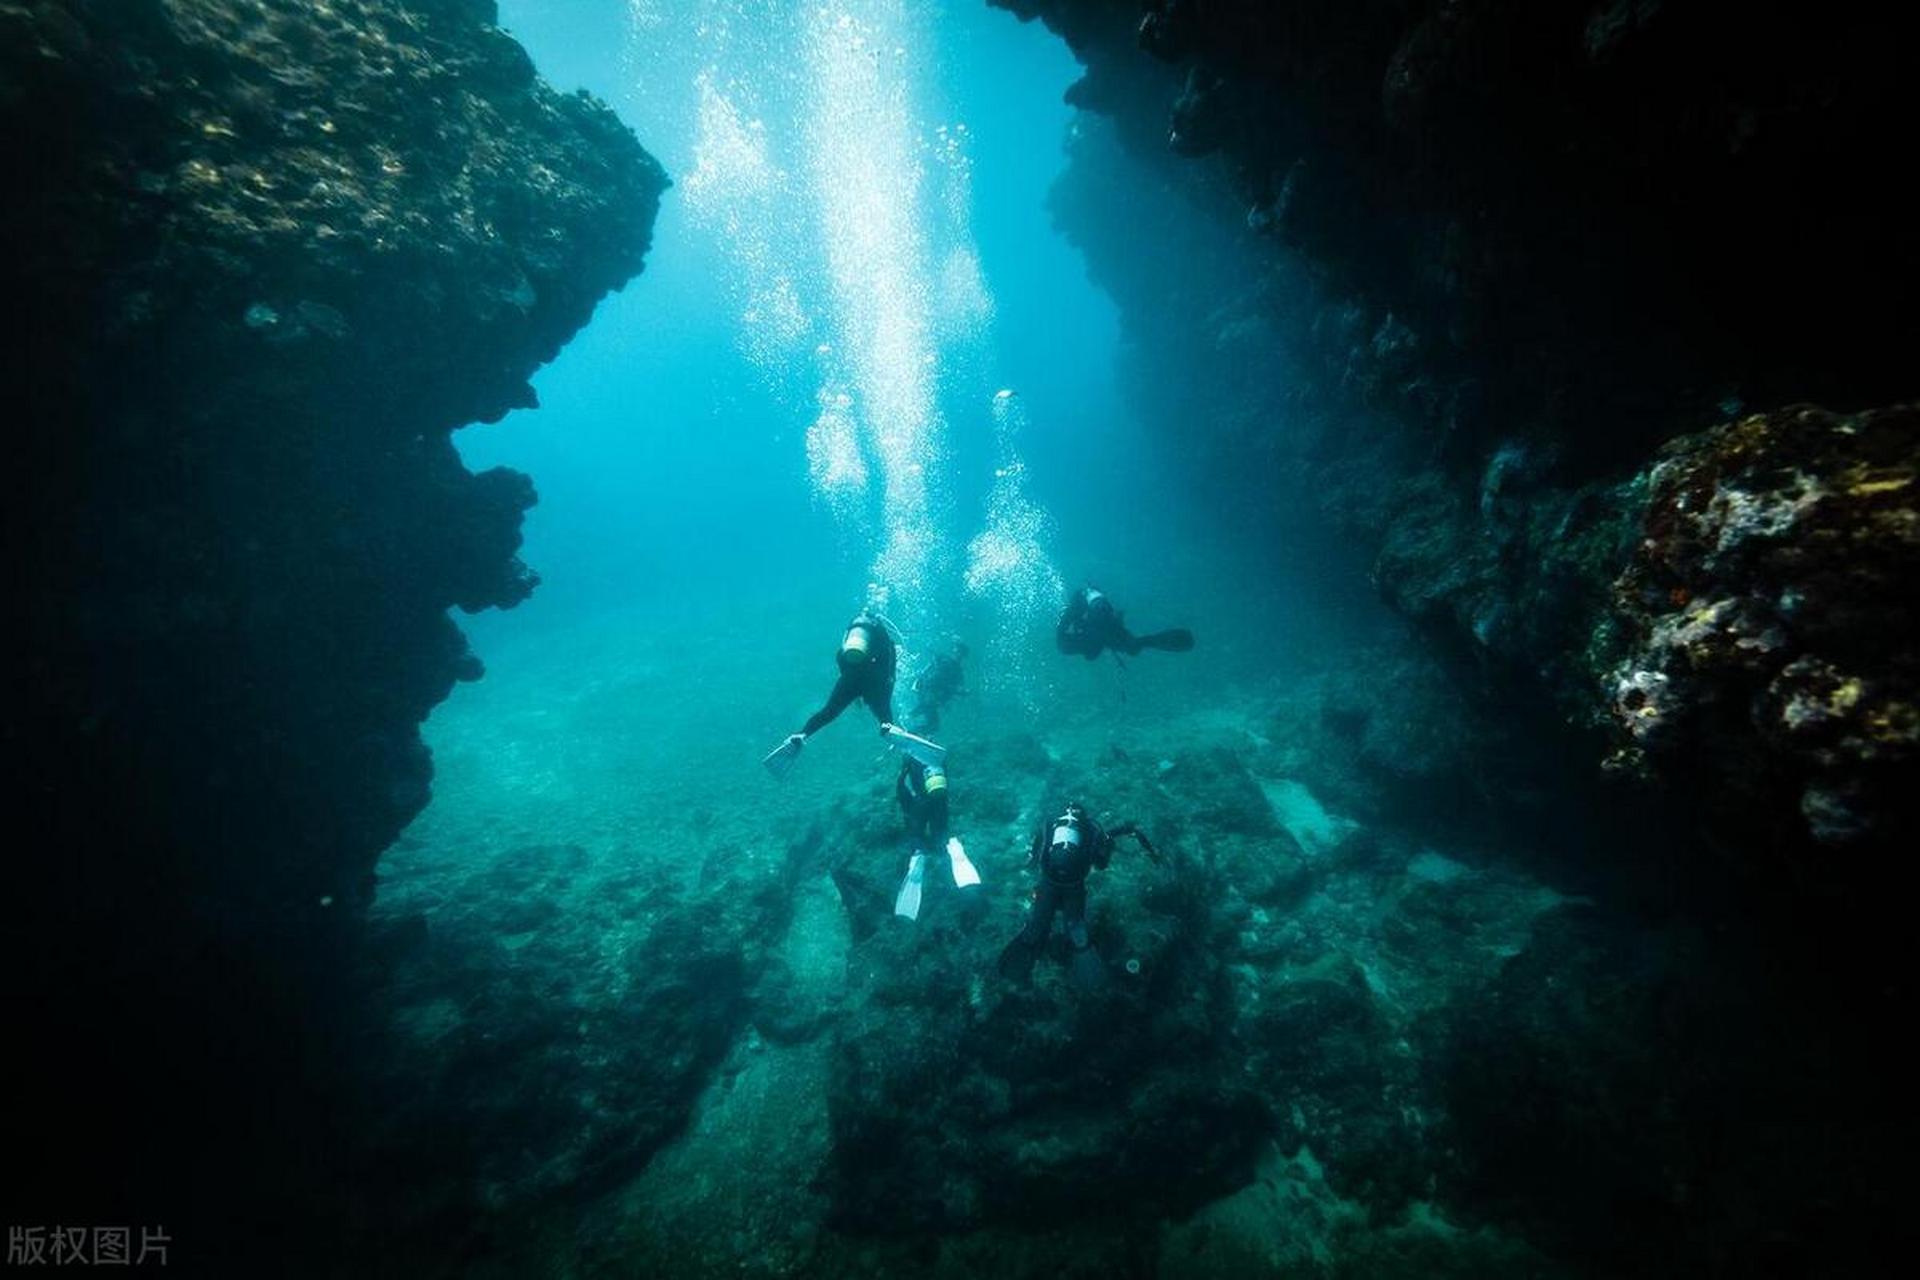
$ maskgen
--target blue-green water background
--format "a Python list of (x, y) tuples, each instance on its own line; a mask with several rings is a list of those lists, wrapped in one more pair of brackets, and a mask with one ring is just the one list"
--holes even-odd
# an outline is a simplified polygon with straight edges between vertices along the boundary
[[(804, 441), (817, 389), (807, 372), (756, 364), (744, 350), (739, 302), (717, 283), (728, 275), (726, 232), (690, 216), (686, 177), (696, 167), (698, 77), (712, 52), (695, 7), (639, 22), (616, 0), (574, 4), (505, 3), (500, 17), (558, 88), (584, 88), (609, 101), (674, 176), (644, 276), (601, 306), (593, 322), (535, 382), (543, 405), (458, 437), (470, 466), (509, 465), (532, 474), (542, 499), (527, 519), (525, 556), (544, 584), (521, 609), (465, 622), (498, 683), (515, 679), (513, 644), (603, 626), (674, 631), (687, 651), (714, 646), (754, 649), (797, 682), (788, 704), (769, 709), (771, 734), (828, 674), (818, 653), (860, 599), (874, 548), (874, 531), (836, 518), (810, 487)], [(1114, 304), (1088, 279), (1078, 252), (1054, 232), (1046, 206), (1076, 114), (1061, 98), (1079, 69), (1062, 43), (1043, 30), (981, 5), (909, 6), (902, 26), (917, 41), (908, 80), (917, 124), (925, 131), (963, 123), (972, 135), (971, 229), (994, 308), (988, 340), (939, 386), (947, 455), (937, 463), (948, 498), (927, 603), (962, 632), (979, 629), (957, 580), (967, 541), (980, 526), (994, 467), (992, 394), (1016, 388), (1027, 418), (1021, 440), (1031, 496), (1052, 520), (1046, 550), (1068, 584), (1091, 578), (1116, 593), (1145, 625), (1179, 614), (1205, 635), (1208, 681), (1249, 673), (1323, 641), (1329, 600), (1354, 593), (1289, 545), (1261, 543), (1216, 514), (1223, 496), (1187, 491), (1170, 479), (1183, 443), (1137, 420), (1118, 377), (1122, 361), (1152, 358), (1124, 347)], [(765, 65), (767, 78), (801, 79), (805, 66)], [(765, 119), (768, 132), (796, 134), (802, 121)], [(1044, 683), (1087, 674), (1047, 663)], [(1143, 252), (1176, 255), (1180, 246), (1142, 245)], [(1117, 193), (1114, 218), (1130, 216)]]

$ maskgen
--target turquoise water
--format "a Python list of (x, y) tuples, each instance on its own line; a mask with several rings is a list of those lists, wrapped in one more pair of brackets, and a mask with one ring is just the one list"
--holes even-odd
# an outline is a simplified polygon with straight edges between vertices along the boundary
[[(1070, 136), (1093, 127), (1060, 101), (1079, 68), (1046, 32), (979, 6), (527, 5), (501, 14), (552, 82), (604, 96), (658, 153), (673, 177), (647, 267), (536, 380), (542, 405), (458, 438), (469, 466), (515, 466), (540, 487), (522, 552), (544, 583), (523, 607), (461, 620), (489, 671), (433, 713), (434, 801), (383, 860), (376, 920), (427, 937), (395, 969), (391, 1021), (406, 1086), (477, 1152), (453, 1191), (466, 1265), (553, 1273), (834, 1274), (930, 1267), (993, 1275), (1079, 1264), (1207, 1275), (1255, 1259), (1322, 1270), (1337, 1256), (1399, 1267), (1439, 1250), (1453, 1268), (1528, 1257), (1525, 1245), (1452, 1224), (1411, 1185), (1371, 1199), (1356, 1166), (1411, 1166), (1425, 1125), (1407, 1037), (1460, 991), (1490, 976), (1559, 895), (1407, 829), (1367, 829), (1351, 815), (1352, 750), (1330, 763), (1320, 703), (1391, 670), (1405, 643), (1346, 567), (1271, 532), (1288, 514), (1192, 483), (1178, 433), (1139, 421), (1123, 373), (1149, 363), (1048, 213)], [(969, 641), (968, 693), (944, 710), (954, 824), (984, 883), (962, 891), (936, 855), (918, 920), (888, 911), (911, 851), (892, 797), (898, 763), (859, 704), (815, 737), (784, 784), (759, 761), (825, 697), (842, 624), (875, 596), (905, 634), (901, 685), (954, 634)], [(995, 959), (1024, 923), (1033, 827), (1069, 797), (1152, 832), (1167, 861), (1126, 853), (1094, 881), (1088, 922), (1113, 986), (1084, 994), (1061, 955), (1043, 955), (1029, 986), (1002, 980)], [(1118, 596), (1135, 630), (1191, 626), (1197, 651), (1089, 661), (1056, 652), (1050, 631), (1068, 590), (1091, 580)], [(1281, 1069), (1306, 1035), (1329, 1038), (1326, 1069)]]
[[(1286, 548), (1249, 545), (1164, 474), (1178, 440), (1152, 439), (1130, 412), (1115, 367), (1127, 357), (1115, 308), (1053, 227), (1047, 201), (1077, 117), (1061, 96), (1080, 70), (1057, 38), (985, 6), (853, 5), (819, 12), (782, 5), (659, 5), (503, 6), (502, 20), (554, 84), (603, 96), (659, 155), (673, 178), (644, 276), (602, 304), (592, 324), (535, 380), (542, 406), (457, 437), (471, 469), (505, 464), (533, 475), (542, 500), (528, 515), (523, 556), (544, 581), (518, 609), (460, 618), (490, 674), (439, 708), (427, 731), (438, 764), (437, 801), (413, 834), (432, 841), (479, 821), (494, 830), (617, 836), (625, 855), (685, 861), (685, 810), (700, 806), (770, 824), (800, 820), (835, 785), (876, 768), (870, 721), (858, 706), (817, 741), (793, 787), (770, 788), (756, 761), (824, 698), (839, 629), (877, 583), (909, 641), (906, 673), (953, 633), (972, 641), (974, 698), (957, 713), (956, 734), (1103, 724), (1150, 736), (1157, 716), (1228, 713), (1277, 672), (1314, 665), (1339, 619)], [(1107, 583), (1144, 627), (1192, 619), (1204, 634), (1203, 661), (1153, 663), (1138, 673), (1058, 655), (1049, 634), (1068, 586)]]

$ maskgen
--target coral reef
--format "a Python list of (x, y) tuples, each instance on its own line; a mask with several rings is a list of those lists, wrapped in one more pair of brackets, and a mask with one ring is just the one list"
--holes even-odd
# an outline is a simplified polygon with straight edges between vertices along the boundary
[[(532, 484), (510, 471), (468, 474), (449, 440), (454, 429), (534, 402), (527, 378), (585, 322), (597, 300), (639, 271), (665, 176), (606, 107), (547, 88), (483, 0), (135, 0), (113, 2), (0, 3), (0, 161), (14, 180), (0, 223), (7, 246), (0, 279), (24, 330), (7, 348), (8, 382), (19, 392), (9, 533), (9, 755), (26, 762), (10, 792), (39, 849), (19, 860), (13, 893), (33, 909), (8, 931), (8, 972), (42, 1038), (22, 1087), (116, 1060), (128, 1040), (153, 1054), (94, 1115), (69, 1117), (19, 1158), (50, 1169), (41, 1193), (55, 1211), (100, 1201), (68, 1185), (163, 1180), (179, 1221), (194, 1215), (192, 1179), (88, 1157), (89, 1134), (131, 1152), (221, 1145), (290, 1126), (284, 1090), (318, 1082), (340, 1027), (327, 1012), (348, 985), (375, 858), (426, 801), (432, 768), (417, 726), (456, 681), (480, 674), (447, 610), (512, 606), (534, 582), (515, 554)], [(203, 1008), (197, 992), (227, 991), (222, 1008)]]

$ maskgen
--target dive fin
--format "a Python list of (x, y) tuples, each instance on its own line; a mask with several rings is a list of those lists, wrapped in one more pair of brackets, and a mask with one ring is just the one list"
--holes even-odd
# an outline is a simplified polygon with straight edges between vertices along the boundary
[(1173, 652), (1184, 652), (1194, 648), (1195, 640), (1192, 631), (1182, 628), (1162, 631), (1137, 638), (1141, 647)]
[(932, 768), (941, 766), (947, 753), (947, 749), (927, 739), (909, 732), (896, 725), (889, 725), (886, 732), (890, 745), (922, 764)]
[(920, 909), (926, 857), (923, 853), (915, 852), (910, 859), (909, 867), (897, 895), (893, 914), (915, 921)]
[(763, 764), (776, 779), (784, 779), (797, 761), (804, 742), (803, 738), (797, 734), (791, 736), (763, 758)]
[(954, 881), (957, 886), (962, 888), (980, 885), (981, 881), (978, 871), (968, 857), (960, 840), (956, 837), (949, 837), (946, 847)]

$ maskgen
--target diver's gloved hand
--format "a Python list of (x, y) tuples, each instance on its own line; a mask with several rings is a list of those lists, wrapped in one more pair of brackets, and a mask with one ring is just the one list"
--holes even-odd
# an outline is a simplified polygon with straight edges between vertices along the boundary
[(896, 727), (888, 722), (881, 722), (879, 726), (879, 733), (884, 738), (889, 736)]
[(1133, 838), (1154, 863), (1164, 865), (1165, 859), (1142, 830), (1135, 823), (1127, 822), (1113, 828), (1109, 834), (1112, 839), (1127, 837)]

